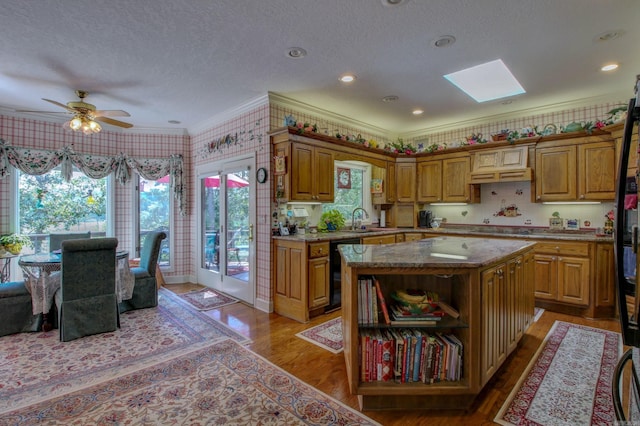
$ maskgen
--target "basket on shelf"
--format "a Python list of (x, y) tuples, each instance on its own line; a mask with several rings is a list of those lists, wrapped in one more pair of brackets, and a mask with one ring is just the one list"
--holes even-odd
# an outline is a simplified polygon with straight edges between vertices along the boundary
[(495, 134), (491, 135), (491, 137), (494, 142), (506, 140), (508, 135), (505, 133), (498, 133), (500, 134)]

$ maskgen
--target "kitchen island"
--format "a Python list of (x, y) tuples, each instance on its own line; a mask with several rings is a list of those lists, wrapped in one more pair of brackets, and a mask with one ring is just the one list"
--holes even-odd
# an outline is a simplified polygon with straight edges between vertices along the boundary
[[(438, 237), (418, 241), (384, 245), (340, 245), (342, 260), (342, 315), (344, 352), (350, 392), (359, 396), (360, 409), (466, 409), (516, 346), (533, 319), (534, 305), (534, 275), (533, 248), (536, 242), (520, 240)], [(389, 302), (393, 291), (415, 289), (433, 292), (458, 312), (460, 317), (443, 318), (434, 325), (411, 326), (412, 333), (427, 336), (442, 334), (451, 335), (461, 343), (461, 376), (454, 380), (405, 380), (392, 378), (388, 380), (371, 380), (366, 376), (365, 345), (366, 335), (394, 332), (401, 327), (382, 322), (363, 324), (360, 313), (364, 309), (358, 294), (366, 288), (357, 283), (364, 280), (378, 282), (384, 299)]]

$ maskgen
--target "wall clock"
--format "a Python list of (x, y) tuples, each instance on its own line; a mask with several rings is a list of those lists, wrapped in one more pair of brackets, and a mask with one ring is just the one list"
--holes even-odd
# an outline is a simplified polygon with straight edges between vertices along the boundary
[(338, 184), (338, 188), (346, 189), (350, 189), (351, 187), (351, 170), (347, 168), (338, 168), (337, 170)]
[(262, 167), (258, 169), (256, 173), (256, 178), (259, 183), (265, 183), (267, 179), (267, 174), (268, 176), (266, 169), (263, 167)]

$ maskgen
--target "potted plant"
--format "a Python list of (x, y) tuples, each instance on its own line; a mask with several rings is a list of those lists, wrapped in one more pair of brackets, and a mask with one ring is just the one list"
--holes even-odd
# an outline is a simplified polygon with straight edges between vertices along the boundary
[(344, 226), (345, 220), (342, 214), (336, 209), (333, 209), (323, 213), (317, 227), (318, 231), (323, 232), (331, 232), (339, 230)]
[(4, 248), (6, 250), (15, 255), (19, 254), (24, 246), (33, 247), (33, 244), (31, 240), (28, 236), (14, 233), (13, 234), (5, 235), (0, 238), (0, 243)]

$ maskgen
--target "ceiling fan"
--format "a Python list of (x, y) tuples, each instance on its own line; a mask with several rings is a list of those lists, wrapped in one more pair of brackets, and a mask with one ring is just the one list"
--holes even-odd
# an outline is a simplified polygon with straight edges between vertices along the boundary
[[(84, 98), (88, 96), (88, 92), (81, 90), (76, 90), (75, 92), (80, 101), (70, 101), (66, 105), (56, 101), (44, 98), (43, 100), (65, 109), (65, 112), (51, 111), (17, 110), (19, 112), (42, 113), (63, 113), (67, 114), (71, 113), (75, 116), (67, 123), (73, 130), (80, 130), (84, 131), (83, 125), (90, 126), (93, 121), (93, 129), (100, 128), (99, 124), (95, 123), (97, 121), (107, 124), (124, 128), (132, 128), (132, 124), (110, 118), (111, 117), (129, 117), (130, 114), (122, 110), (97, 110), (94, 105), (84, 102)], [(85, 133), (96, 133), (101, 130), (93, 130), (90, 132), (85, 131)]]

